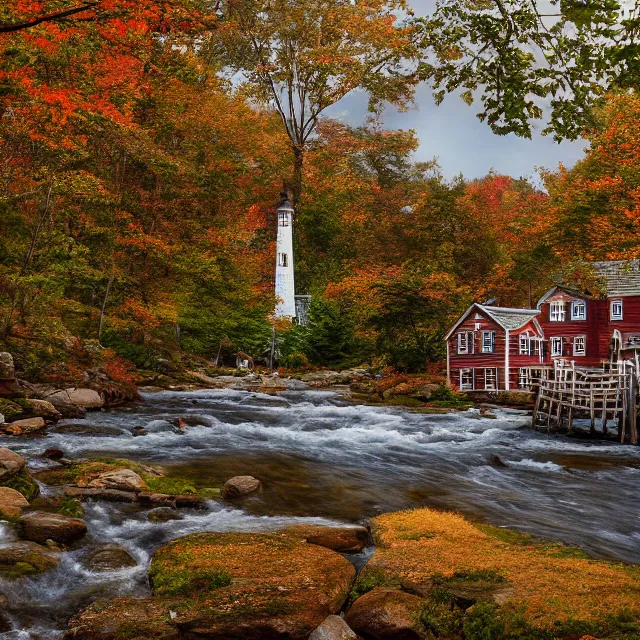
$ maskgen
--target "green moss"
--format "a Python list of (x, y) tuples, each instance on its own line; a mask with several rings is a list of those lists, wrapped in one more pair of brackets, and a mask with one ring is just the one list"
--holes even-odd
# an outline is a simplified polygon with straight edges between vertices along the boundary
[(441, 603), (429, 602), (420, 609), (418, 616), (418, 622), (424, 631), (425, 637), (429, 640), (433, 640), (443, 638), (455, 638), (460, 636), (460, 631), (462, 624), (464, 613), (459, 609), (452, 608), (448, 603)]
[(379, 567), (365, 567), (355, 581), (349, 594), (350, 601), (353, 602), (363, 595), (377, 587), (390, 585), (394, 582), (387, 577), (386, 573)]
[(482, 524), (475, 524), (476, 528), (493, 538), (511, 545), (520, 546), (529, 546), (542, 544), (544, 542), (539, 538), (537, 538), (529, 534), (523, 533), (509, 529)]
[(14, 489), (20, 493), (30, 502), (39, 495), (39, 485), (34, 481), (27, 469), (22, 469), (21, 471), (12, 474), (0, 481), (0, 485)]
[(72, 498), (68, 496), (64, 496), (59, 507), (55, 510), (61, 514), (69, 517), (80, 518), (84, 516), (84, 510), (80, 502), (76, 499)]
[(432, 539), (436, 535), (428, 533), (412, 532), (408, 532), (406, 533), (401, 533), (397, 535), (397, 540), (403, 540), (418, 541), (426, 539)]
[(155, 595), (165, 596), (184, 595), (201, 591), (209, 591), (231, 585), (232, 575), (227, 571), (222, 569), (215, 569), (195, 571), (190, 571), (186, 569), (166, 571), (160, 570), (157, 566), (150, 574), (150, 578)]
[(24, 410), (22, 406), (15, 401), (11, 400), (4, 399), (0, 399), (0, 414), (4, 415), (6, 421), (14, 420), (19, 418), (24, 415)]
[(151, 492), (173, 495), (197, 495), (198, 491), (192, 483), (184, 479), (178, 478), (151, 476), (143, 473), (142, 478), (147, 484)]

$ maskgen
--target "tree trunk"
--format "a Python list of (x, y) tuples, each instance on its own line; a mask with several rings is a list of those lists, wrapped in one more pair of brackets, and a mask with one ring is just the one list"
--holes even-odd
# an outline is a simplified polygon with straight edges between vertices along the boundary
[(107, 285), (105, 295), (102, 306), (100, 315), (98, 333), (98, 342), (100, 342), (103, 329), (103, 326), (106, 309), (110, 292), (114, 279), (114, 272), (112, 269)]
[(303, 170), (304, 152), (302, 148), (298, 146), (293, 146), (294, 161), (293, 180), (292, 189), (294, 197), (294, 206), (297, 205), (303, 190)]

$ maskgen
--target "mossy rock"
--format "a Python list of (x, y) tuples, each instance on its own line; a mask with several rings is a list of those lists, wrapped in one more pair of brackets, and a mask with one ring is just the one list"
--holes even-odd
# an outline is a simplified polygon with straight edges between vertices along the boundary
[[(306, 639), (327, 616), (338, 612), (342, 607), (355, 574), (353, 566), (339, 554), (321, 547), (305, 543), (301, 537), (280, 532), (271, 534), (217, 533), (195, 534), (171, 542), (157, 551), (151, 564), (150, 579), (154, 597), (144, 600), (120, 599), (108, 604), (93, 605), (78, 615), (70, 624), (75, 638), (99, 639), (133, 637), (169, 638), (172, 626), (186, 637), (225, 637), (249, 640), (267, 640), (274, 638)], [(168, 611), (175, 612), (172, 620)]]
[(0, 480), (0, 486), (5, 486), (14, 489), (20, 493), (30, 502), (38, 496), (40, 491), (39, 487), (27, 469), (24, 468), (18, 472), (7, 475)]
[(4, 547), (0, 548), (0, 576), (14, 579), (22, 577), (36, 575), (56, 567), (59, 561), (58, 556), (49, 552), (46, 548), (31, 542), (17, 542)]
[(0, 414), (4, 415), (5, 421), (9, 422), (20, 418), (27, 417), (26, 415), (25, 408), (15, 400), (4, 399), (0, 398)]

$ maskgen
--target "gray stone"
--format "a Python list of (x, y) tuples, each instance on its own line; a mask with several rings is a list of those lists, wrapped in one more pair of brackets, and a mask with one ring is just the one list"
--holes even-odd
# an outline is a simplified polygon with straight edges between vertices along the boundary
[(15, 373), (14, 362), (13, 358), (11, 354), (7, 352), (0, 352), (0, 380), (9, 380), (13, 381), (15, 378)]
[(72, 388), (66, 389), (70, 402), (85, 409), (98, 409), (104, 407), (104, 399), (98, 392), (92, 389), (84, 388)]
[(132, 503), (136, 502), (137, 497), (135, 492), (101, 488), (90, 488), (70, 487), (65, 490), (65, 495), (82, 500), (90, 499), (101, 500), (112, 502), (125, 502)]
[(331, 615), (325, 619), (323, 623), (309, 636), (309, 640), (357, 640), (357, 636), (339, 616)]
[(100, 474), (97, 478), (89, 483), (89, 488), (99, 488), (114, 489), (124, 491), (140, 492), (149, 488), (139, 474), (129, 469), (121, 469), (119, 470), (111, 471)]
[(162, 507), (153, 510), (148, 513), (147, 517), (150, 522), (157, 523), (163, 523), (176, 520), (182, 520), (183, 516), (179, 513), (173, 509), (166, 507)]
[(0, 575), (12, 577), (19, 577), (36, 574), (54, 568), (59, 562), (57, 555), (53, 555), (48, 549), (32, 542), (14, 542), (8, 545), (0, 547)]

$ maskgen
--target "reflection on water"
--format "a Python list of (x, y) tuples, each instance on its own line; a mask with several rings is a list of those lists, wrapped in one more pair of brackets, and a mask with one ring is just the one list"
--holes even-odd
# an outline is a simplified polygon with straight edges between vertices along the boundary
[[(62, 423), (45, 437), (26, 440), (0, 438), (0, 446), (9, 446), (31, 458), (51, 447), (60, 447), (69, 457), (112, 456), (128, 457), (162, 466), (169, 475), (186, 476), (201, 487), (218, 486), (232, 475), (251, 474), (261, 479), (266, 490), (234, 509), (212, 501), (206, 511), (186, 513), (184, 520), (152, 525), (144, 513), (129, 505), (95, 503), (86, 509), (90, 535), (78, 549), (66, 554), (59, 568), (40, 577), (13, 582), (0, 581), (0, 592), (7, 595), (16, 627), (29, 625), (32, 638), (56, 637), (52, 629), (63, 629), (64, 618), (90, 599), (126, 593), (142, 594), (147, 590), (146, 569), (152, 551), (165, 541), (197, 530), (263, 530), (277, 528), (296, 518), (320, 518), (354, 522), (384, 511), (427, 505), (459, 510), (473, 517), (578, 545), (597, 555), (640, 563), (640, 450), (632, 447), (543, 436), (526, 429), (530, 418), (518, 411), (503, 411), (492, 421), (476, 414), (424, 415), (399, 409), (348, 405), (331, 392), (287, 392), (278, 397), (226, 390), (184, 393), (166, 392), (147, 395), (145, 403)], [(89, 549), (106, 542), (119, 542), (138, 560), (138, 567), (109, 574), (91, 574), (82, 562)], [(172, 421), (181, 416), (188, 426), (185, 434), (175, 433)], [(150, 434), (133, 438), (130, 430), (140, 425)], [(40, 635), (34, 629), (45, 625)]]

